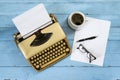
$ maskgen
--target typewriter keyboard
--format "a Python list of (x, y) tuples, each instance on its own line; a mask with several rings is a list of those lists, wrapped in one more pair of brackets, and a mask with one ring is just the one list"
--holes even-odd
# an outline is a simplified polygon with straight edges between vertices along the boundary
[(32, 65), (36, 70), (40, 70), (45, 68), (49, 66), (54, 63), (63, 58), (68, 54), (70, 53), (70, 49), (65, 40), (64, 39), (56, 43), (42, 51), (31, 57), (29, 60)]

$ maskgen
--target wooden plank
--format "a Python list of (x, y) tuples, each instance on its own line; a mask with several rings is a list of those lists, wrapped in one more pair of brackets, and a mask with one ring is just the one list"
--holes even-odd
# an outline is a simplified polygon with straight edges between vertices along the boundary
[[(31, 68), (27, 67), (28, 68), (20, 67), (0, 67), (0, 80), (27, 80), (29, 73), (30, 70), (29, 69)], [(24, 70), (25, 70), (25, 71), (24, 72)]]
[(91, 67), (59, 67), (55, 68), (57, 67), (52, 67), (48, 69), (41, 72), (37, 72), (33, 71), (30, 67), (1, 67), (0, 70), (2, 74), (0, 74), (1, 77), (0, 78), (2, 80), (6, 80), (4, 79), (11, 80), (112, 80), (110, 79), (115, 80), (119, 80), (120, 78), (119, 73), (120, 75), (120, 70), (119, 72), (120, 68), (118, 67), (102, 67), (104, 68), (98, 67), (97, 68)]
[[(25, 67), (30, 66), (31, 68), (31, 65), (29, 64), (21, 53), (16, 51), (12, 51), (16, 53), (12, 54), (8, 53), (10, 52), (6, 52), (4, 53), (3, 51), (3, 54), (0, 54), (0, 59), (1, 63), (0, 61), (0, 67), (8, 67), (6, 66), (11, 67), (15, 67), (13, 66), (20, 67)], [(80, 62), (72, 61), (70, 60), (70, 56), (62, 60), (54, 65), (52, 66), (57, 67), (62, 67), (60, 66), (67, 67), (71, 67), (69, 66), (74, 67), (88, 67), (86, 66), (91, 67), (91, 66), (94, 67), (99, 67), (97, 66), (88, 64)], [(108, 54), (108, 53), (107, 51), (105, 58), (104, 67), (110, 67), (108, 66), (115, 67), (120, 67), (120, 57), (119, 59), (120, 53), (118, 54)]]
[[(120, 15), (119, 14), (113, 15), (99, 14), (86, 14), (86, 16), (100, 19), (107, 20), (111, 21), (112, 22), (111, 26), (114, 27), (115, 26), (119, 27), (120, 23), (119, 24), (119, 19)], [(16, 14), (12, 14), (4, 15), (6, 14), (2, 15), (1, 13), (0, 18), (0, 22), (1, 20), (0, 25), (0, 27), (15, 27), (15, 26), (12, 21), (12, 17), (13, 19), (14, 17), (18, 15)], [(67, 26), (67, 17), (70, 15), (68, 14), (55, 14), (56, 17), (60, 23), (63, 27), (66, 26)]]
[[(0, 42), (0, 62), (1, 60), (0, 66), (29, 66), (29, 65), (25, 59), (23, 55), (17, 47), (16, 47), (14, 42), (10, 41), (9, 42), (5, 42), (1, 44)], [(120, 45), (120, 41), (109, 41), (108, 44), (106, 51), (105, 63), (104, 66), (120, 66), (120, 61), (119, 63), (120, 59), (119, 57), (120, 55), (120, 51), (119, 47)], [(81, 63), (75, 62), (70, 61), (70, 57), (67, 58), (63, 60), (59, 63), (56, 65), (54, 66), (92, 66), (90, 65)]]
[[(54, 13), (65, 14), (69, 14), (74, 11), (81, 11), (88, 14), (120, 14), (119, 10), (120, 10), (119, 6), (120, 4), (119, 2), (115, 2), (107, 3), (108, 2), (104, 3), (96, 3), (90, 2), (92, 3), (63, 3), (65, 4), (61, 3), (44, 3), (48, 11), (49, 9), (49, 12)], [(1, 10), (0, 14), (4, 14), (4, 13), (8, 14), (12, 14), (16, 13), (18, 14), (22, 13), (27, 10), (37, 5), (38, 4), (40, 3), (31, 3), (27, 2), (29, 3), (16, 3), (18, 4), (14, 3), (10, 3), (2, 4), (1, 2), (0, 6), (1, 4), (0, 12)]]
[[(17, 47), (14, 41), (0, 41), (0, 51), (5, 51), (5, 49), (8, 49), (6, 51), (10, 51), (10, 53), (13, 53), (11, 52), (17, 49)], [(0, 52), (0, 53), (4, 53), (2, 52)]]
[[(18, 49), (15, 43), (13, 42), (15, 41), (0, 41), (0, 51), (4, 51), (4, 53), (7, 52), (9, 52), (9, 54), (12, 54), (12, 52), (18, 50)], [(116, 54), (120, 53), (120, 48), (119, 50), (120, 45), (120, 41), (108, 41), (107, 48), (107, 52), (110, 54), (115, 54), (116, 52)], [(70, 43), (71, 48), (72, 46), (73, 41), (72, 40), (69, 41)], [(1, 55), (3, 53), (1, 52), (0, 52)], [(6, 49), (7, 49), (7, 50), (6, 51)]]
[[(0, 41), (7, 40), (14, 40), (13, 35), (15, 33), (19, 31), (14, 27), (1, 27), (0, 30)], [(109, 36), (109, 40), (120, 40), (120, 36), (119, 38), (120, 34), (120, 28), (115, 28), (111, 27), (110, 29)], [(74, 36), (74, 30), (73, 30), (70, 28), (69, 28), (67, 24), (63, 25), (65, 24), (61, 24), (62, 27), (67, 36), (67, 37), (69, 40), (73, 40)]]
[(80, 2), (86, 2), (84, 3), (91, 2), (119, 2), (119, 0), (113, 0), (115, 1), (111, 0), (90, 0), (92, 1), (88, 0), (84, 0), (86, 1), (80, 0), (68, 0), (70, 1), (66, 0), (51, 0), (53, 1), (49, 0), (22, 0), (18, 1), (14, 0), (2, 0), (0, 1), (1, 3), (6, 2), (10, 2), (8, 3), (12, 2), (16, 3), (17, 2), (23, 2), (21, 3), (26, 2), (33, 2), (31, 3), (38, 2), (44, 2), (49, 3), (53, 2), (51, 3), (56, 2), (60, 2), (58, 3), (63, 2), (67, 2), (71, 3)]

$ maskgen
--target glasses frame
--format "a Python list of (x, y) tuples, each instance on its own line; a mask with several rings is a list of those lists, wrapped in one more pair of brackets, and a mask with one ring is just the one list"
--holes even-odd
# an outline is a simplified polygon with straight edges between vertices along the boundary
[[(83, 46), (83, 44), (78, 44), (80, 45), (76, 48), (78, 49), (83, 53), (87, 53), (87, 58), (89, 59), (89, 63), (90, 63), (94, 60), (96, 60), (96, 57)], [(84, 52), (79, 48), (82, 47), (82, 49), (86, 52)]]

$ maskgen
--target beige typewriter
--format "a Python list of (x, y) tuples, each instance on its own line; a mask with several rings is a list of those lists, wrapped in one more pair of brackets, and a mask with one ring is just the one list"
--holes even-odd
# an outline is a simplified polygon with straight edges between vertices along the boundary
[(38, 30), (32, 34), (27, 37), (28, 38), (23, 38), (19, 32), (15, 34), (14, 33), (14, 38), (17, 45), (23, 54), (24, 56), (27, 60), (32, 66), (35, 70), (40, 71), (50, 66), (55, 63), (64, 58), (68, 55), (70, 54), (71, 50), (67, 39), (65, 34), (62, 29), (60, 25), (53, 14), (50, 14), (50, 17), (52, 21), (52, 23), (48, 25), (43, 28)]

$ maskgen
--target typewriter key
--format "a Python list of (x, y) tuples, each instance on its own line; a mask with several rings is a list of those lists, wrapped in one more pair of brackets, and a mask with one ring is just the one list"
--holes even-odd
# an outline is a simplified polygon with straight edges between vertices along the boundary
[(63, 49), (67, 48), (65, 47), (64, 45)]
[(60, 52), (57, 54), (60, 55)]
[(42, 51), (42, 54), (44, 54), (44, 51)]
[(40, 54), (35, 55), (38, 57), (39, 55)]
[(42, 57), (44, 58), (45, 56), (43, 53)]
[(45, 56), (47, 56), (47, 53), (45, 53)]
[(60, 45), (60, 42), (58, 42), (58, 45)]
[(58, 55), (55, 55), (56, 58)]
[(34, 58), (36, 58), (36, 55), (34, 55)]
[(55, 49), (58, 50), (57, 46)]
[(47, 60), (45, 60), (45, 63), (47, 63)]
[(58, 53), (56, 50), (55, 53)]
[(36, 59), (39, 60), (39, 58)]
[(67, 51), (63, 50), (64, 53)]
[(61, 51), (60, 53), (62, 54), (64, 52)]
[(65, 41), (63, 44), (64, 45), (66, 45)]
[(34, 59), (34, 63), (35, 62), (38, 60)]
[(55, 53), (52, 54), (55, 55)]
[(63, 40), (59, 41), (62, 43), (63, 43)]
[(53, 60), (55, 57), (56, 56), (53, 56)]
[(55, 51), (55, 49), (52, 50)]
[(41, 53), (38, 54), (41, 55)]
[(57, 47), (58, 45), (56, 42), (55, 46)]
[(33, 60), (35, 58), (32, 57), (29, 59)]
[(48, 61), (50, 61), (49, 57), (47, 60)]
[(51, 49), (47, 48), (48, 51)]
[(40, 66), (38, 65), (36, 65), (36, 68), (40, 68)]
[(49, 48), (52, 49), (52, 47)]
[(58, 48), (61, 48), (59, 45)]
[(51, 49), (50, 53), (54, 52), (52, 51)]
[(66, 52), (69, 52), (70, 51), (69, 48), (66, 48)]
[(44, 59), (41, 60), (44, 61)]
[(31, 61), (31, 63), (34, 63), (34, 61)]
[(63, 44), (61, 44), (61, 47), (63, 47)]
[(53, 54), (50, 54), (50, 58), (52, 55)]
[(42, 62), (43, 65), (45, 62)]
[(51, 46), (54, 48), (55, 46), (56, 45)]
[(60, 52), (60, 50), (57, 51)]
[(47, 58), (48, 57), (45, 57), (45, 61)]
[(35, 66), (36, 66), (36, 63), (32, 64)]
[(38, 57), (41, 59), (42, 59), (42, 56)]
[(36, 62), (36, 64), (39, 64), (39, 62)]
[(49, 56), (48, 54), (47, 58), (51, 57)]
[(39, 60), (40, 63), (43, 61)]
[(59, 49), (62, 51), (63, 49), (64, 48)]
[(46, 53), (49, 55), (50, 53), (51, 52)]
[(46, 52), (47, 52), (47, 50), (43, 50)]

